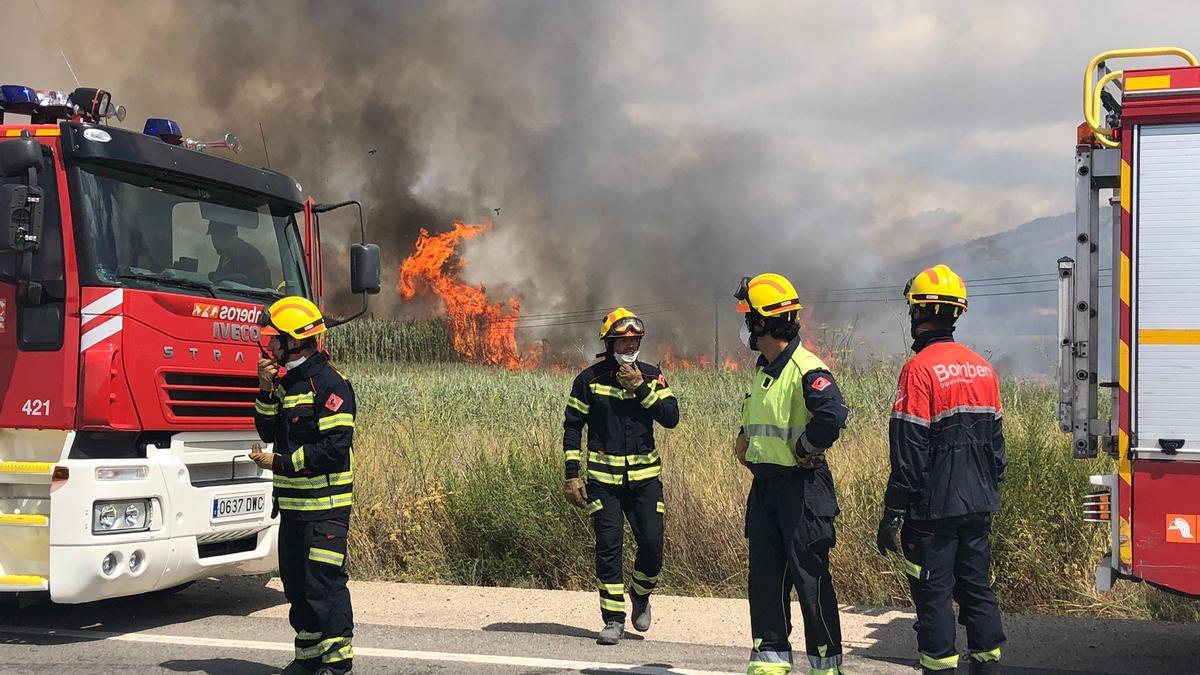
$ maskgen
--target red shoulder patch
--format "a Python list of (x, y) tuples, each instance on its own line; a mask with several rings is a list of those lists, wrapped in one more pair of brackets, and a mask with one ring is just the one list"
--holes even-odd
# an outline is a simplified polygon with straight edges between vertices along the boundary
[(814, 390), (819, 391), (823, 391), (833, 383), (831, 381), (823, 376), (820, 376), (814, 380), (811, 385)]
[(331, 394), (325, 403), (325, 407), (330, 410), (335, 412), (338, 411), (343, 404), (344, 400), (335, 394)]

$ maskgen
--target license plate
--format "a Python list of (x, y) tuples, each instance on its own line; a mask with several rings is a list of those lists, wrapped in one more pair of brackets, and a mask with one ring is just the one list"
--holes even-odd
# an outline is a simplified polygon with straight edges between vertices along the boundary
[(266, 496), (262, 493), (245, 495), (225, 496), (214, 497), (212, 504), (211, 520), (215, 521), (259, 514), (265, 512), (266, 502)]

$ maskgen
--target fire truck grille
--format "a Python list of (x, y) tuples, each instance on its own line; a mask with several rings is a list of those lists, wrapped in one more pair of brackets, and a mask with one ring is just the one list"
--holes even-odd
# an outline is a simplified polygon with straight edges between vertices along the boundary
[(218, 374), (176, 373), (164, 373), (161, 385), (165, 393), (164, 401), (172, 418), (179, 420), (202, 418), (248, 418), (253, 416), (254, 401), (258, 391), (258, 382), (256, 376)]

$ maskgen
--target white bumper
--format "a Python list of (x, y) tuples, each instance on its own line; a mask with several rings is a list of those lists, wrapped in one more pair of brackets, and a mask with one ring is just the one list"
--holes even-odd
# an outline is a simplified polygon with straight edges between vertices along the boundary
[[(78, 603), (150, 592), (209, 577), (266, 573), (276, 568), (277, 518), (271, 518), (271, 474), (259, 471), (245, 456), (257, 438), (245, 432), (177, 433), (168, 448), (148, 447), (146, 459), (63, 459), (57, 463), (70, 469), (70, 478), (54, 487), (50, 496), (49, 589), (53, 602)], [(149, 530), (139, 532), (93, 532), (95, 502), (112, 500), (146, 499), (151, 502)], [(265, 497), (264, 512), (219, 520), (212, 519), (214, 498), (241, 495)], [(96, 475), (99, 468), (147, 467), (146, 477), (132, 480), (102, 480)], [(215, 469), (230, 478), (229, 482), (199, 480)], [(105, 573), (105, 558), (112, 555), (116, 563)], [(134, 558), (141, 559), (135, 567), (129, 564)]]

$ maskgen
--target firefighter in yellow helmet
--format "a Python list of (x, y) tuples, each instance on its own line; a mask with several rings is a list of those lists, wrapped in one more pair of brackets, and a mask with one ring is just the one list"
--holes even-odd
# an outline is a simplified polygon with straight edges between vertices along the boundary
[[(661, 479), (662, 462), (653, 437), (653, 424), (673, 429), (679, 422), (678, 404), (660, 369), (638, 359), (645, 328), (642, 320), (626, 308), (619, 308), (603, 318), (599, 336), (605, 347), (598, 360), (575, 377), (565, 408), (563, 444), (565, 456), (564, 496), (570, 503), (585, 510), (591, 518), (596, 541), (595, 560), (601, 615), (604, 625), (596, 642), (613, 646), (623, 637), (626, 612), (622, 557), (625, 519), (629, 522), (637, 547), (630, 589), (633, 628), (644, 633), (651, 625), (650, 596), (656, 586), (662, 569), (664, 503)], [(586, 450), (586, 483), (580, 472)], [(582, 432), (587, 427), (586, 446)]]
[(295, 658), (284, 674), (340, 675), (351, 672), (353, 620), (346, 570), (347, 537), (351, 513), (353, 481), (353, 436), (357, 403), (351, 386), (317, 347), (317, 339), (327, 328), (318, 306), (304, 297), (290, 296), (278, 300), (266, 310), (259, 324), (266, 344), (258, 365), (260, 391), (255, 402), (255, 426), (262, 441), (273, 444), (273, 452), (263, 452), (257, 447), (250, 457), (259, 467), (273, 472), (273, 510), (281, 515), (278, 543), (279, 572), (290, 607), (289, 620), (295, 632)]
[(876, 536), (880, 554), (890, 551), (903, 555), (917, 615), (916, 629), (920, 664), (924, 673), (953, 673), (958, 665), (953, 600), (959, 604), (958, 620), (966, 629), (972, 675), (1000, 672), (1000, 649), (1006, 639), (990, 581), (990, 530), (992, 514), (1001, 508), (998, 488), (1006, 469), (1000, 394), (996, 372), (988, 362), (952, 337), (956, 320), (967, 310), (967, 289), (961, 278), (946, 265), (937, 265), (918, 272), (905, 289), (904, 296), (909, 306), (914, 355), (902, 368), (889, 428), (891, 470), (884, 497), (884, 512)]
[(751, 470), (754, 477), (747, 504), (745, 529), (749, 542), (749, 597), (753, 643), (747, 674), (752, 675), (781, 675), (792, 671), (790, 596), (794, 585), (803, 615), (809, 674), (834, 675), (841, 672), (842, 648), (839, 611), (829, 569), (829, 552), (835, 543), (834, 519), (839, 511), (826, 454), (844, 429), (848, 411), (830, 368), (800, 344), (798, 318), (801, 307), (795, 287), (783, 276), (769, 273), (743, 279), (735, 296), (745, 320), (740, 334), (745, 345), (760, 353), (753, 381), (742, 406), (742, 428), (735, 442), (736, 458)]

